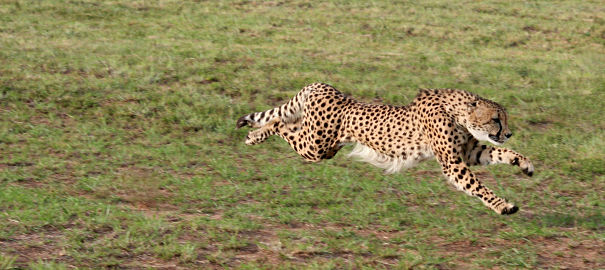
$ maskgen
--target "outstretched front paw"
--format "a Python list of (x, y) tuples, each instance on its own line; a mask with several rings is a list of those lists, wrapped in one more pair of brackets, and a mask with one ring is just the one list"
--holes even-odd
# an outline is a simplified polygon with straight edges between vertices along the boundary
[(520, 208), (508, 202), (504, 199), (502, 198), (487, 196), (482, 197), (482, 199), (485, 204), (495, 212), (502, 215), (510, 215), (516, 213), (519, 209)]
[(502, 208), (500, 214), (505, 215), (510, 215), (515, 213), (520, 209), (516, 206), (511, 204), (507, 204), (506, 206)]
[(519, 166), (522, 170), (523, 173), (531, 177), (532, 176), (533, 176), (534, 171), (534, 167), (530, 160), (529, 159), (525, 159), (520, 162)]
[(525, 174), (531, 177), (533, 175), (534, 171), (534, 167), (530, 160), (524, 157), (520, 156), (519, 158), (519, 156), (512, 159), (511, 164), (514, 165), (519, 166), (524, 174)]

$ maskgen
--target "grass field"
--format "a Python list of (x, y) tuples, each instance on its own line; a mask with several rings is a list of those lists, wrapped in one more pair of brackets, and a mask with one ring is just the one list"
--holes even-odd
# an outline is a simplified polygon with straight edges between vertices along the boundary
[[(361, 269), (392, 268), (449, 269), (516, 268), (605, 269), (605, 10), (602, 1), (417, 1), (393, 3), (386, 1), (120, 1), (38, 1), (0, 0), (0, 268), (56, 269), (83, 268), (262, 268)], [(434, 160), (396, 175), (384, 175), (379, 168), (346, 159), (349, 146), (332, 160), (307, 165), (285, 142), (275, 137), (258, 146), (243, 145), (247, 130), (235, 130), (235, 119), (247, 113), (268, 109), (283, 103), (310, 82), (326, 82), (362, 101), (407, 104), (421, 87), (445, 87), (466, 89), (498, 102), (508, 109), (513, 138), (505, 145), (532, 158), (537, 172), (531, 179), (512, 166), (473, 167), (477, 175), (494, 191), (522, 208), (514, 216), (500, 216), (447, 183)]]

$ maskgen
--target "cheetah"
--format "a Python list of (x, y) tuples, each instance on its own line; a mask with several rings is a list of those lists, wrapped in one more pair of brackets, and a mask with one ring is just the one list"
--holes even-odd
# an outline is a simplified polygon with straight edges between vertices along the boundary
[(275, 134), (287, 141), (292, 148), (307, 161), (314, 162), (332, 158), (344, 145), (352, 143), (357, 144), (349, 155), (384, 169), (386, 173), (394, 173), (413, 166), (422, 161), (435, 157), (440, 164), (443, 174), (458, 189), (478, 198), (488, 207), (499, 214), (508, 215), (518, 211), (518, 207), (497, 196), (471, 172), (469, 166), (505, 163), (517, 166), (528, 176), (533, 176), (534, 167), (528, 158), (512, 150), (480, 143), (486, 141), (499, 146), (513, 135), (508, 126), (508, 117), (504, 108), (499, 104), (466, 91), (454, 89), (421, 89), (411, 104), (404, 106), (369, 104), (359, 102), (345, 95), (329, 85), (322, 83), (314, 83), (305, 87), (284, 105), (266, 111), (249, 114), (237, 119), (236, 128), (248, 126), (256, 129), (249, 132), (244, 143), (250, 145), (258, 144)]

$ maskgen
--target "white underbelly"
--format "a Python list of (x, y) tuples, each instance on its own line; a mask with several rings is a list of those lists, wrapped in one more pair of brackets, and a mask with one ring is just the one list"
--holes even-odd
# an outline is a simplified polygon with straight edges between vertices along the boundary
[(433, 157), (434, 155), (430, 147), (426, 146), (417, 147), (420, 148), (410, 153), (406, 153), (395, 157), (383, 154), (367, 146), (360, 143), (357, 143), (353, 150), (347, 155), (350, 157), (356, 158), (361, 161), (367, 162), (377, 167), (385, 169), (385, 173), (394, 173), (398, 172), (404, 168), (409, 168), (415, 166), (420, 162)]

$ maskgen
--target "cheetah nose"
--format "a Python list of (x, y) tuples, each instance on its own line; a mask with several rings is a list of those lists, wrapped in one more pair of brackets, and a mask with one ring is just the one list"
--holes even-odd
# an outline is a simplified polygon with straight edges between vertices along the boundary
[(513, 134), (512, 133), (509, 133), (505, 134), (506, 139), (507, 138), (510, 138)]

